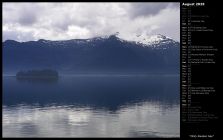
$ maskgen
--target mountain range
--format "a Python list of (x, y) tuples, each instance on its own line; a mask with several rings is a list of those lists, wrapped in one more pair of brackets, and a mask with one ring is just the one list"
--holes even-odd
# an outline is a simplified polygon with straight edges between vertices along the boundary
[(3, 74), (14, 74), (20, 70), (41, 69), (53, 69), (59, 71), (59, 73), (71, 74), (88, 73), (123, 73), (127, 74), (132, 73), (179, 73), (180, 63), (180, 43), (172, 39), (162, 35), (155, 35), (150, 37), (139, 35), (135, 36), (130, 40), (120, 38), (118, 34), (115, 34), (107, 36), (90, 38), (88, 39), (79, 39), (63, 40), (53, 41), (42, 39), (35, 41), (20, 42), (13, 40), (7, 40), (3, 42)]

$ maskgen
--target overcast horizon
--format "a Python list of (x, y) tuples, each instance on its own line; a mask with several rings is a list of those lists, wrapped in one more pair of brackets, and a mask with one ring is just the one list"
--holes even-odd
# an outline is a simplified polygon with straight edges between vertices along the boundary
[(146, 3), (3, 3), (3, 41), (10, 39), (18, 41), (27, 41), (43, 39), (50, 40), (58, 40), (81, 39), (90, 38), (100, 36), (110, 35), (119, 32), (121, 38), (127, 39), (134, 35), (142, 34), (151, 35), (161, 34), (169, 37), (177, 41), (180, 41), (180, 7), (179, 3), (153, 3), (150, 2)]

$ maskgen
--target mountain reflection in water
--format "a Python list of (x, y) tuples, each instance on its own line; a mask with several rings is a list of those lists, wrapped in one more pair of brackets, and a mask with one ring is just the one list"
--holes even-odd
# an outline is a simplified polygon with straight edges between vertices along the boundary
[(89, 76), (78, 75), (74, 76), (69, 76), (60, 77), (58, 81), (44, 83), (29, 81), (22, 81), (18, 80), (14, 77), (3, 77), (3, 137), (179, 137), (180, 121), (179, 90), (179, 76), (175, 75), (167, 75), (157, 76), (153, 75), (135, 76), (124, 75), (116, 76)]

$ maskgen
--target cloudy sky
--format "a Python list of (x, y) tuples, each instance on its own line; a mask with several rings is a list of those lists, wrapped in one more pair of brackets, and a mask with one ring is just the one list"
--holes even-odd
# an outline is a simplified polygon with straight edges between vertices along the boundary
[(150, 35), (161, 34), (172, 38), (178, 42), (180, 39), (180, 7), (179, 3), (3, 3), (3, 40), (11, 39), (19, 41), (26, 41), (42, 39), (57, 40), (63, 40), (79, 38), (88, 38), (113, 34), (118, 31), (121, 37), (126, 38), (126, 39), (133, 35), (144, 34)]

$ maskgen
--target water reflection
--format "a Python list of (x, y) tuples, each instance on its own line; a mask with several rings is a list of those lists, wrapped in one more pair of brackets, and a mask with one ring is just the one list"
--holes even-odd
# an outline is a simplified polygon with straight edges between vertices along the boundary
[(38, 84), (48, 84), (57, 83), (58, 79), (59, 78), (16, 78), (17, 81), (23, 83), (21, 82), (25, 83)]
[(76, 76), (72, 77), (66, 77), (60, 78), (55, 84), (33, 84), (33, 82), (22, 82), (10, 77), (3, 78), (3, 136), (6, 137), (179, 137), (179, 125), (180, 121), (179, 100), (179, 77), (177, 76), (117, 76), (95, 77)]

